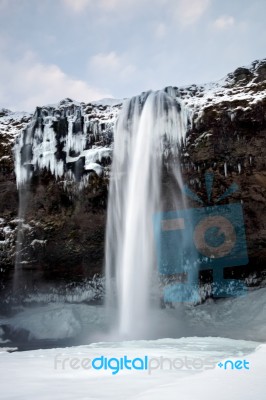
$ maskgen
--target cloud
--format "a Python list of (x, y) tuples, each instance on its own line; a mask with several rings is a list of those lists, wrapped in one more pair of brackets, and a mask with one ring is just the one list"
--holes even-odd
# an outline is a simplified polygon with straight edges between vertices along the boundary
[(82, 12), (93, 2), (90, 0), (62, 0), (63, 5), (68, 9), (73, 12), (78, 13)]
[(220, 30), (225, 30), (230, 28), (235, 25), (235, 21), (234, 17), (230, 16), (222, 16), (220, 17), (214, 21), (213, 26), (215, 29)]
[(98, 76), (119, 76), (119, 79), (126, 80), (136, 71), (136, 67), (130, 63), (128, 63), (125, 56), (116, 54), (116, 52), (112, 51), (108, 53), (99, 53), (91, 57), (89, 61), (89, 69), (93, 71)]
[(149, 11), (152, 6), (153, 9), (158, 7), (163, 10), (168, 8), (173, 11), (179, 21), (184, 25), (189, 25), (194, 23), (202, 16), (209, 6), (212, 0), (96, 0), (61, 0), (62, 4), (71, 11), (77, 14), (85, 11), (90, 6), (98, 7), (102, 11), (108, 13), (110, 12), (135, 13), (145, 9)]
[(40, 106), (49, 103), (53, 103), (57, 102), (63, 98), (68, 97), (78, 101), (91, 101), (106, 97), (110, 97), (110, 94), (88, 85), (85, 81), (71, 77), (62, 71), (57, 65), (51, 64), (42, 64), (32, 52), (27, 52), (20, 61), (15, 62), (2, 55), (0, 58), (1, 67), (0, 82), (0, 102), (2, 106), (17, 110), (23, 110), (30, 111), (34, 110), (36, 106)]
[(179, 21), (183, 26), (186, 26), (191, 25), (195, 23), (202, 17), (209, 7), (211, 3), (211, 0), (175, 0), (174, 5), (175, 3), (175, 15)]
[(8, 39), (10, 38), (3, 34), (0, 34), (0, 51), (2, 51), (6, 49), (8, 47), (9, 43), (10, 40)]
[(1, 11), (6, 8), (8, 7), (8, 0), (0, 0), (0, 11)]
[(155, 27), (155, 37), (159, 39), (163, 38), (164, 37), (165, 37), (167, 30), (166, 26), (165, 24), (161, 22), (162, 23), (158, 23)]
[(121, 63), (120, 59), (114, 51), (113, 51), (109, 53), (99, 53), (91, 57), (91, 58), (90, 62), (93, 67), (103, 69), (110, 69), (110, 68), (115, 70), (118, 69)]
[(143, 8), (145, 4), (153, 4), (154, 1), (158, 3), (158, 0), (61, 0), (62, 3), (66, 8), (75, 13), (78, 14), (85, 11), (89, 6), (98, 7), (102, 11), (107, 13), (112, 12), (130, 12), (133, 10), (135, 11)]
[(115, 9), (126, 3), (130, 2), (130, 0), (129, 1), (123, 0), (125, 1), (117, 0), (100, 0), (99, 3), (102, 9), (103, 8), (105, 10), (110, 10)]
[(64, 6), (71, 11), (75, 12), (76, 13), (80, 13), (86, 10), (88, 6), (92, 5), (99, 7), (105, 11), (109, 11), (117, 9), (118, 7), (132, 5), (135, 3), (130, 0), (79, 0), (61, 0)]

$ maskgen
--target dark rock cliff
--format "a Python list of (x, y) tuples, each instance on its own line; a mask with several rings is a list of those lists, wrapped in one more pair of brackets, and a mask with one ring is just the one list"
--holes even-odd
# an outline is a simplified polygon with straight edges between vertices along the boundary
[[(0, 276), (2, 287), (11, 282), (15, 261), (17, 229), (19, 225), (23, 232), (20, 250), (21, 269), (32, 278), (32, 285), (39, 281), (54, 282), (79, 280), (102, 272), (104, 257), (104, 241), (108, 185), (112, 151), (113, 129), (122, 102), (81, 104), (65, 99), (57, 105), (38, 108), (33, 116), (25, 114), (14, 114), (4, 109), (0, 113)], [(226, 272), (244, 277), (253, 276), (253, 282), (258, 282), (264, 277), (266, 256), (266, 154), (265, 146), (266, 124), (266, 60), (253, 62), (250, 67), (238, 69), (219, 82), (201, 86), (193, 85), (185, 87), (167, 89), (183, 100), (191, 112), (191, 125), (185, 142), (182, 147), (182, 168), (185, 179), (192, 189), (204, 199), (206, 195), (204, 184), (204, 171), (213, 171), (215, 179), (212, 198), (221, 195), (232, 182), (236, 182), (240, 190), (225, 201), (241, 201), (243, 206), (250, 263), (245, 269)], [(16, 160), (17, 180), (20, 193), (20, 205), (14, 170), (14, 156)]]

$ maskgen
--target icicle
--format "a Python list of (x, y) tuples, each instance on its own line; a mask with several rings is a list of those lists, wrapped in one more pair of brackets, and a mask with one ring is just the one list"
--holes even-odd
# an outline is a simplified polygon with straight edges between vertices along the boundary
[(224, 172), (226, 178), (227, 176), (227, 164), (225, 161), (224, 166)]

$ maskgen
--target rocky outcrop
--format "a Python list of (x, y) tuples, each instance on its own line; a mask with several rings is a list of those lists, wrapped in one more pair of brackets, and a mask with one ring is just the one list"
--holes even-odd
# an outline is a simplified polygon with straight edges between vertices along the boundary
[[(204, 189), (204, 171), (213, 171), (215, 175), (213, 198), (217, 198), (234, 182), (238, 184), (240, 190), (230, 198), (227, 202), (241, 201), (243, 206), (249, 258), (249, 263), (247, 267), (233, 270), (234, 276), (242, 276), (257, 275), (254, 281), (264, 279), (265, 275), (266, 245), (266, 150), (265, 146), (266, 134), (266, 60), (254, 62), (250, 68), (238, 68), (235, 72), (228, 75), (224, 81), (222, 92), (219, 87), (214, 87), (207, 95), (203, 92), (203, 96), (207, 97), (207, 101), (204, 105), (200, 101), (196, 106), (193, 126), (187, 137), (185, 163), (194, 167), (186, 175), (200, 196), (206, 199), (206, 193)], [(228, 269), (228, 274), (232, 274), (232, 270)]]
[[(79, 280), (102, 272), (104, 252), (104, 237), (108, 186), (112, 153), (113, 128), (123, 101), (107, 101), (85, 104), (66, 99), (55, 105), (37, 108), (33, 116), (22, 114), (14, 116), (11, 112), (4, 110), (0, 112), (0, 197), (0, 236), (0, 252), (2, 285), (11, 278), (15, 257), (15, 239), (18, 222), (23, 225), (23, 239), (20, 251), (23, 270), (35, 278), (49, 281), (73, 279)], [(185, 179), (192, 189), (206, 201), (206, 192), (204, 186), (204, 171), (212, 171), (215, 176), (213, 198), (218, 197), (233, 181), (239, 185), (240, 190), (225, 201), (243, 201), (250, 264), (243, 270), (228, 270), (228, 274), (245, 275), (256, 274), (258, 279), (262, 279), (265, 272), (266, 250), (266, 168), (265, 164), (266, 104), (266, 60), (256, 61), (246, 68), (239, 68), (218, 82), (204, 85), (193, 85), (186, 87), (173, 87), (165, 89), (184, 102), (190, 111), (191, 121), (186, 140), (182, 145), (181, 166)], [(13, 145), (16, 165), (17, 184), (20, 191), (20, 206), (18, 201), (13, 164), (14, 160), (12, 153)]]
[[(6, 171), (3, 181), (6, 198), (2, 197), (3, 203), (1, 226), (4, 234), (2, 249), (0, 248), (2, 272), (1, 276), (2, 286), (11, 281), (16, 261), (25, 276), (31, 277), (30, 281), (57, 280), (79, 280), (87, 276), (91, 277), (102, 271), (104, 252), (104, 238), (109, 167), (111, 162), (111, 147), (113, 126), (122, 103), (112, 100), (105, 104), (82, 104), (66, 99), (56, 105), (37, 108), (33, 116), (28, 118), (19, 136), (16, 131), (9, 135), (8, 145), (5, 149), (5, 162), (9, 164), (8, 176)], [(18, 230), (22, 233), (16, 246)], [(9, 127), (14, 126), (11, 119)], [(16, 179), (14, 172), (14, 161), (15, 165)]]

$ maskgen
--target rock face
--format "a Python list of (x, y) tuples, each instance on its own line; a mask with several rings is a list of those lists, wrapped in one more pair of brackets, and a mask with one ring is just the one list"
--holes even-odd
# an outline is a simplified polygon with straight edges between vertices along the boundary
[[(79, 280), (85, 277), (90, 277), (102, 271), (104, 254), (104, 244), (108, 175), (111, 158), (111, 147), (113, 126), (122, 102), (109, 101), (112, 104), (80, 104), (66, 98), (57, 105), (37, 108), (33, 116), (28, 117), (26, 126), (20, 126), (23, 130), (18, 135), (16, 130), (10, 138), (4, 160), (9, 163), (9, 176), (5, 175), (3, 179), (6, 198), (3, 193), (1, 225), (4, 237), (1, 250), (2, 286), (12, 279), (14, 263), (20, 266), (28, 281), (36, 282), (46, 280)], [(16, 179), (14, 172), (14, 161), (15, 165)]]
[[(193, 182), (193, 186), (202, 197), (206, 196), (203, 180), (203, 171), (213, 171), (215, 177), (213, 197), (217, 199), (234, 181), (239, 187), (239, 191), (230, 198), (229, 202), (241, 201), (244, 213), (249, 260), (248, 267), (234, 268), (234, 276), (245, 276), (254, 273), (259, 280), (265, 276), (266, 242), (266, 180), (266, 150), (265, 146), (266, 134), (266, 60), (252, 63), (251, 68), (238, 68), (235, 72), (228, 75), (222, 85), (222, 89), (215, 85), (208, 92), (202, 91), (203, 96), (195, 104), (196, 110), (193, 127), (187, 138), (185, 163), (193, 165), (196, 171), (188, 173), (188, 179)], [(207, 99), (206, 103), (202, 106), (202, 99)], [(227, 273), (231, 274), (232, 270), (228, 269)]]
[[(104, 257), (104, 240), (106, 217), (106, 208), (110, 167), (112, 154), (113, 128), (123, 101), (107, 101), (85, 104), (66, 99), (55, 105), (37, 108), (33, 116), (24, 113), (15, 114), (5, 110), (0, 111), (0, 226), (0, 241), (1, 283), (4, 287), (11, 279), (15, 262), (15, 252), (19, 253), (20, 267), (35, 280), (41, 278), (42, 281), (79, 280), (102, 272)], [(244, 211), (250, 263), (244, 270), (227, 270), (228, 274), (244, 276), (255, 273), (260, 280), (265, 271), (266, 251), (266, 152), (265, 147), (266, 125), (266, 60), (256, 61), (246, 68), (239, 68), (219, 82), (200, 86), (176, 87), (165, 89), (170, 93), (183, 101), (191, 112), (191, 122), (186, 141), (182, 145), (181, 166), (185, 180), (196, 193), (206, 200), (206, 193), (204, 185), (204, 171), (214, 172), (213, 200), (220, 195), (235, 181), (241, 189), (224, 202), (242, 201)], [(15, 247), (18, 225), (22, 230), (21, 244)], [(18, 192), (16, 188), (14, 164), (16, 172)], [(166, 177), (166, 185), (171, 181)]]

